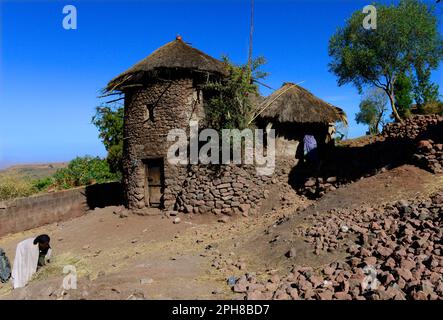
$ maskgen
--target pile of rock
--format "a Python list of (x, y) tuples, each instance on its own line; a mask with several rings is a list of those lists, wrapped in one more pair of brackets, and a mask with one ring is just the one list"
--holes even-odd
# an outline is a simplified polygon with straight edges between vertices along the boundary
[(309, 197), (320, 197), (330, 191), (336, 190), (340, 185), (336, 177), (329, 177), (325, 179), (320, 177), (311, 177), (304, 183), (304, 187), (300, 191), (300, 193)]
[(414, 164), (434, 173), (443, 173), (443, 116), (435, 115), (423, 115), (413, 117), (406, 120), (402, 123), (393, 123), (386, 126), (384, 130), (383, 135), (387, 138), (395, 139), (396, 138), (408, 139), (413, 142), (415, 151), (413, 157)]
[(418, 166), (434, 173), (443, 173), (443, 143), (437, 143), (433, 140), (429, 139), (430, 140), (422, 140), (417, 143), (417, 153), (413, 157), (414, 161)]
[(397, 299), (443, 299), (443, 245), (441, 241), (443, 234), (443, 191), (431, 198), (412, 202), (401, 201), (374, 209), (368, 208), (353, 210), (332, 210), (326, 216), (317, 216), (317, 223), (311, 228), (304, 231), (308, 241), (314, 240), (318, 248), (325, 249), (342, 245), (347, 247), (348, 256), (346, 262), (335, 262), (319, 270), (308, 267), (295, 266), (291, 273), (281, 278), (275, 274), (266, 281), (259, 281), (256, 276), (248, 274), (240, 278), (232, 288), (243, 299), (319, 299), (324, 300), (369, 299), (374, 300)]

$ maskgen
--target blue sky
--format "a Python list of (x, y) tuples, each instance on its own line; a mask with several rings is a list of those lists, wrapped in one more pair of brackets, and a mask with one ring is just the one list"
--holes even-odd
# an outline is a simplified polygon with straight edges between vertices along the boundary
[[(67, 161), (78, 155), (106, 155), (105, 151), (91, 122), (95, 107), (100, 104), (100, 91), (110, 79), (145, 57), (157, 48), (181, 35), (185, 41), (215, 57), (227, 54), (236, 62), (243, 63), (247, 60), (249, 32), (249, 1), (192, 1), (86, 1), (0, 1), (1, 34), (0, 59), (0, 167), (17, 163)], [(337, 87), (335, 76), (329, 73), (327, 65), (330, 60), (327, 53), (328, 39), (354, 10), (361, 10), (369, 0), (265, 1), (256, 0), (254, 54), (266, 56), (268, 63), (264, 69), (271, 74), (265, 83), (278, 89), (284, 81), (301, 82), (303, 86), (325, 100), (343, 108), (350, 118), (349, 137), (355, 137), (364, 134), (365, 128), (356, 124), (354, 118), (360, 99), (356, 89), (351, 86)], [(64, 30), (62, 8), (69, 4), (76, 5), (78, 12), (78, 30)], [(443, 87), (442, 68), (433, 73), (433, 80)], [(439, 15), (443, 11), (440, 4)]]

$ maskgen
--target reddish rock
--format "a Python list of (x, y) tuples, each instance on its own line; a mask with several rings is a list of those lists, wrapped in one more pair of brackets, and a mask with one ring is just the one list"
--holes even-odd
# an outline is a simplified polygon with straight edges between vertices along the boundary
[(277, 290), (278, 286), (279, 285), (274, 283), (268, 282), (265, 286), (267, 291), (271, 292), (275, 292)]
[(415, 292), (412, 294), (412, 298), (415, 300), (426, 300), (428, 299), (428, 295), (426, 294), (422, 291), (417, 291), (419, 292)]
[(331, 267), (332, 266), (328, 266), (324, 268), (323, 271), (324, 274), (329, 276), (333, 274), (335, 272), (335, 268)]
[(353, 274), (348, 281), (349, 282), (349, 286), (351, 290), (355, 288), (359, 288), (363, 282), (365, 277), (365, 274), (361, 275)]
[(270, 278), (270, 282), (276, 284), (280, 282), (280, 277), (276, 274), (275, 274)]
[(406, 281), (408, 281), (412, 279), (412, 273), (408, 270), (404, 268), (400, 268), (398, 269), (397, 270), (397, 274)]
[(306, 292), (306, 291), (311, 290), (312, 290), (312, 285), (309, 281), (305, 280), (300, 280), (298, 284), (299, 289)]
[(338, 292), (334, 293), (334, 298), (340, 300), (352, 300), (352, 299), (351, 295), (345, 292)]
[(291, 299), (290, 295), (289, 295), (285, 292), (280, 290), (275, 293), (274, 298), (276, 300), (289, 300)]
[(262, 292), (257, 290), (250, 292), (247, 293), (246, 299), (249, 300), (264, 300), (264, 296)]
[(233, 290), (234, 292), (239, 293), (245, 293), (249, 290), (247, 290), (248, 283), (245, 281), (239, 281), (238, 283), (234, 285)]
[(309, 289), (305, 291), (303, 295), (304, 299), (307, 300), (315, 299), (315, 294), (314, 290), (310, 289)]
[(373, 266), (376, 265), (377, 261), (376, 257), (366, 257), (364, 260), (365, 264), (369, 266)]
[(390, 257), (390, 258), (387, 259), (385, 263), (385, 266), (392, 270), (396, 267), (396, 263), (394, 259)]
[(316, 295), (317, 299), (322, 300), (332, 300), (333, 298), (333, 292), (329, 290), (323, 290), (316, 293)]
[(363, 257), (367, 257), (371, 256), (371, 252), (367, 249), (362, 247), (360, 249), (360, 256)]
[(382, 246), (378, 246), (376, 252), (377, 250), (377, 253), (381, 256), (385, 257), (389, 257), (393, 252), (393, 250), (389, 248)]
[(382, 230), (382, 228), (379, 223), (375, 222), (372, 222), (371, 225), (371, 229), (376, 230)]
[(399, 289), (392, 286), (389, 286), (386, 290), (386, 292), (390, 298), (390, 299), (397, 300), (406, 300), (406, 298), (404, 292)]
[(404, 279), (400, 277), (397, 281), (397, 284), (400, 289), (401, 289), (405, 288), (406, 285), (406, 281)]
[[(361, 263), (361, 259), (356, 257), (354, 257), (350, 259), (349, 262), (352, 267), (356, 267), (357, 266)], [(364, 258), (367, 259), (369, 258)]]
[(433, 283), (441, 282), (442, 275), (436, 272), (432, 272), (429, 277), (430, 281)]
[(433, 149), (433, 147), (429, 140), (422, 140), (420, 141), (419, 141), (417, 145), (418, 149), (426, 151), (429, 151)]
[(312, 284), (314, 289), (315, 288), (316, 288), (322, 285), (324, 280), (322, 278), (315, 276), (311, 276), (309, 280)]
[(290, 295), (293, 300), (298, 300), (299, 298), (298, 290), (294, 288), (290, 288), (289, 290), (288, 288), (288, 294)]
[(389, 284), (394, 282), (395, 281), (395, 277), (390, 273), (389, 273), (383, 277), (383, 284), (385, 285), (389, 285)]

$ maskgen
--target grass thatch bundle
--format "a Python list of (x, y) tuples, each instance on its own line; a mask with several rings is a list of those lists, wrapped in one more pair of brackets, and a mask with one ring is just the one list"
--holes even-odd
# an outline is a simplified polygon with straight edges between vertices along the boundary
[(141, 61), (109, 82), (106, 91), (120, 90), (123, 86), (135, 83), (145, 76), (154, 75), (161, 71), (167, 70), (182, 71), (187, 71), (203, 73), (226, 75), (227, 70), (225, 64), (221, 61), (216, 59), (189, 45), (182, 40), (180, 36), (177, 39), (159, 48), (146, 58)]
[(338, 121), (347, 124), (347, 119), (343, 110), (332, 105), (315, 96), (307, 90), (293, 83), (285, 83), (281, 88), (272, 94), (261, 104), (260, 117), (264, 119), (271, 119), (283, 123), (334, 123)]

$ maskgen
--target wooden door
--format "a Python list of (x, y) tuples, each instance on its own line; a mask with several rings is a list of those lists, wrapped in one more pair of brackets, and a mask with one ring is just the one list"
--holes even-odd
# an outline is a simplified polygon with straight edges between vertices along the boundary
[(160, 207), (163, 189), (163, 180), (164, 182), (163, 173), (163, 159), (150, 159), (145, 161), (145, 202), (146, 206), (151, 207)]

